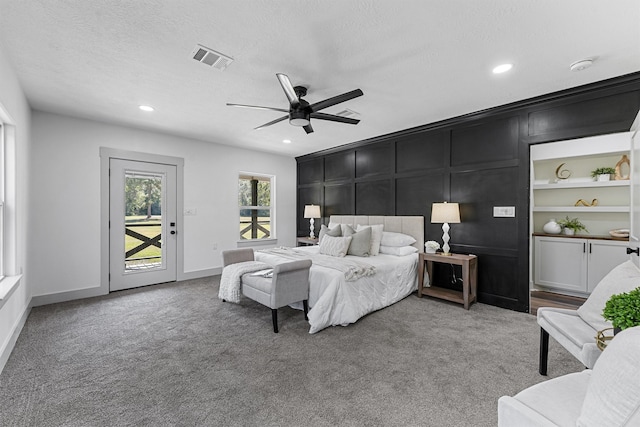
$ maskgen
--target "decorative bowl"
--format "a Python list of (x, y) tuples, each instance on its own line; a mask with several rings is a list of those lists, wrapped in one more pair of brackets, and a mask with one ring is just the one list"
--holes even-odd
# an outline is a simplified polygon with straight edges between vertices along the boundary
[(609, 231), (609, 233), (612, 237), (624, 238), (628, 238), (629, 236), (630, 230), (628, 229), (616, 229)]

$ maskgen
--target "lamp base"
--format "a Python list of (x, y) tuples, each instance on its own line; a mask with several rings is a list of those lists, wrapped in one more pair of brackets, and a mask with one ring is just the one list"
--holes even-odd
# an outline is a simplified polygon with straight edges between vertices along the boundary
[(314, 218), (310, 218), (310, 233), (309, 237), (312, 239), (316, 238), (315, 237), (314, 230)]
[(442, 226), (443, 234), (443, 254), (446, 255), (450, 255), (449, 248), (450, 250), (449, 244), (450, 238), (448, 233), (450, 228), (449, 224), (445, 222)]

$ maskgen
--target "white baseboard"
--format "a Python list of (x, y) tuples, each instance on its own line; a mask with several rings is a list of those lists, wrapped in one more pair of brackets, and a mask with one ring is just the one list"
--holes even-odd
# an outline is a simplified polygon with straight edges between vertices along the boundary
[(101, 287), (95, 287), (91, 288), (87, 288), (78, 290), (62, 292), (51, 294), (41, 295), (32, 297), (32, 301), (31, 306), (34, 307), (50, 304), (63, 302), (80, 299), (104, 295), (109, 294)]
[(25, 308), (22, 314), (14, 325), (13, 330), (9, 339), (4, 347), (0, 353), (0, 374), (1, 374), (14, 348), (18, 338), (27, 319), (31, 310), (31, 304), (29, 303)]
[(195, 271), (185, 272), (179, 275), (178, 280), (188, 280), (217, 275), (220, 275), (222, 271), (222, 267), (200, 270)]

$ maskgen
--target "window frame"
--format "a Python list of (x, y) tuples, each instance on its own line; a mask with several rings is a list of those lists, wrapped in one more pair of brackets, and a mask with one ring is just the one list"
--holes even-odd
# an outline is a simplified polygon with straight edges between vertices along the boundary
[[(238, 220), (240, 225), (242, 225), (242, 216), (241, 212), (248, 209), (257, 211), (260, 210), (269, 210), (269, 224), (270, 228), (269, 232), (269, 236), (260, 238), (242, 238), (239, 229), (238, 240), (239, 243), (245, 243), (249, 242), (253, 243), (258, 242), (268, 242), (276, 240), (276, 228), (275, 224), (276, 220), (275, 203), (276, 193), (275, 189), (276, 183), (276, 176), (271, 174), (259, 173), (240, 171), (236, 183), (236, 191), (238, 207)], [(249, 180), (252, 179), (257, 179), (257, 181), (268, 181), (270, 186), (269, 190), (270, 196), (270, 205), (266, 206), (260, 205), (240, 205), (240, 180)]]
[(5, 133), (6, 127), (0, 118), (0, 282), (5, 276), (6, 231), (5, 228), (5, 184), (6, 180), (5, 173), (6, 175), (5, 151), (6, 147), (5, 140)]

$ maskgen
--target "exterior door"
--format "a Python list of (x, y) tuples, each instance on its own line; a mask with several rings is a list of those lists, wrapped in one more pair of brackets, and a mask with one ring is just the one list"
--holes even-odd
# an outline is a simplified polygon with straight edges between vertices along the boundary
[(172, 281), (176, 281), (177, 246), (176, 229), (177, 213), (176, 196), (177, 166), (110, 158), (109, 196), (109, 246), (109, 290), (113, 291)]
[(630, 173), (631, 185), (631, 222), (629, 244), (630, 250), (635, 251), (635, 255), (631, 255), (631, 259), (639, 268), (640, 266), (640, 233), (640, 142), (640, 112), (639, 112), (631, 128), (631, 169)]

